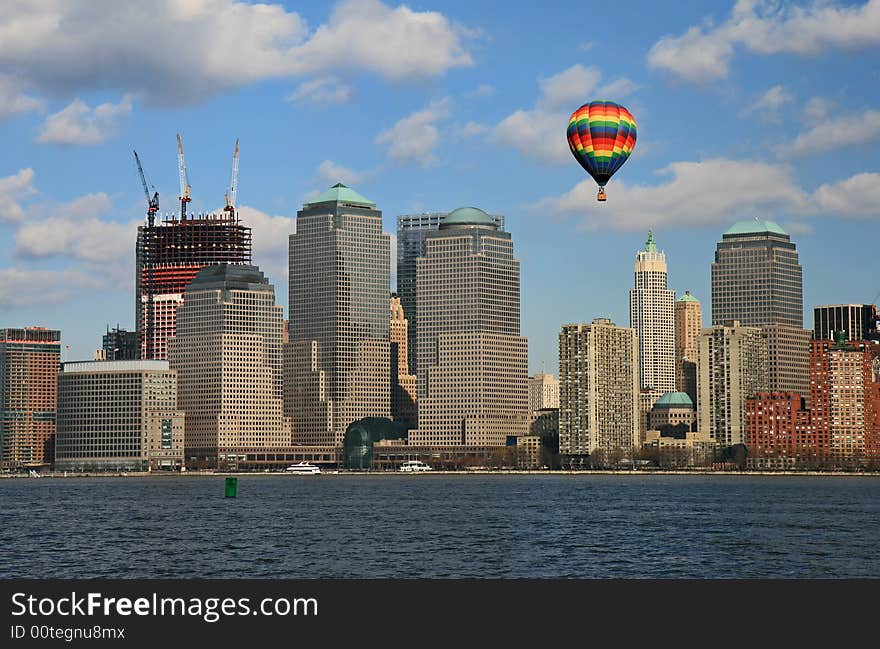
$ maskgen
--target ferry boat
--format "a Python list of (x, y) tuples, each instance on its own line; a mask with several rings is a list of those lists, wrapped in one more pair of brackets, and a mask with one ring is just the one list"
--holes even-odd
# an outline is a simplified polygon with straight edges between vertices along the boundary
[(304, 461), (294, 465), (287, 467), (286, 472), (291, 474), (308, 475), (316, 475), (321, 474), (321, 468)]
[(420, 472), (433, 471), (432, 467), (419, 460), (408, 460), (399, 467), (399, 472)]

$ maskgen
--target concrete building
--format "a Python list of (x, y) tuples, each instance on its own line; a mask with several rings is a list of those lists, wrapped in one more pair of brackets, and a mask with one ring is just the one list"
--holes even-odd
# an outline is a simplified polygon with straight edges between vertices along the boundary
[(418, 429), (410, 432), (409, 443), (426, 446), (475, 445), (505, 445), (507, 436), (525, 434), (528, 428), (528, 387), (527, 340), (520, 335), (520, 266), (514, 255), (512, 235), (499, 229), (495, 219), (478, 208), (464, 207), (449, 213), (437, 231), (427, 233), (425, 255), (417, 259), (417, 285), (416, 310), (418, 314), (417, 357)]
[(769, 381), (767, 363), (766, 335), (761, 328), (742, 326), (737, 320), (703, 329), (699, 343), (698, 379), (698, 430), (722, 446), (728, 446), (745, 443), (747, 422), (747, 400), (759, 392), (768, 390)]
[(590, 324), (572, 324), (563, 326), (559, 339), (560, 395), (559, 426), (560, 454), (567, 457), (588, 455), (599, 449), (607, 451), (621, 450), (628, 452), (639, 445), (639, 405), (638, 346), (636, 332), (631, 328), (618, 327), (608, 319), (598, 318)]
[(53, 446), (56, 430), (57, 394), (57, 380), (60, 358), (60, 331), (37, 327), (0, 329), (0, 469), (37, 468), (51, 464), (54, 456)]
[(108, 326), (105, 333), (102, 337), (101, 360), (135, 360), (141, 358), (141, 347), (137, 331), (129, 331), (121, 328), (118, 326), (112, 329)]
[(837, 341), (816, 340), (812, 342), (811, 357), (811, 382), (810, 401), (813, 423), (821, 440), (827, 444), (830, 453), (835, 461), (853, 460), (880, 463), (880, 344), (867, 341), (846, 341), (840, 335)]
[(54, 469), (68, 471), (119, 471), (179, 470), (183, 467), (184, 449), (184, 415), (177, 407), (178, 392), (177, 373), (170, 369), (167, 361), (144, 360), (64, 362), (58, 381), (58, 428)]
[(814, 307), (814, 319), (813, 340), (835, 340), (837, 332), (844, 331), (846, 340), (856, 341), (867, 340), (880, 341), (880, 318), (876, 305), (870, 304), (841, 304), (837, 305), (823, 305)]
[(675, 351), (675, 323), (674, 314), (675, 292), (667, 288), (667, 267), (665, 253), (659, 252), (652, 232), (650, 230), (644, 249), (637, 252), (634, 270), (635, 286), (630, 292), (630, 325), (636, 332), (639, 344), (639, 362), (640, 386), (642, 390), (653, 390), (663, 394), (676, 389)]
[[(388, 291), (390, 280), (390, 237), (382, 232), (382, 214), (373, 202), (340, 183), (305, 204), (297, 214), (296, 232), (289, 237), (289, 289), (290, 343), (308, 343), (291, 349), (311, 354), (316, 351), (317, 363), (313, 365), (306, 359), (289, 363), (290, 368), (303, 368), (309, 376), (294, 375), (285, 377), (285, 381), (305, 381), (316, 372), (323, 372), (324, 396), (316, 394), (311, 398), (329, 403), (334, 443), (341, 446), (348, 424), (366, 417), (389, 417), (391, 413), (390, 330)], [(294, 428), (304, 432), (313, 414), (293, 410)]]
[(700, 302), (687, 290), (675, 303), (675, 344), (676, 390), (688, 394), (692, 401), (696, 404), (697, 364), (700, 334), (702, 330), (702, 311)]
[(168, 359), (168, 341), (176, 332), (177, 310), (182, 303), (185, 289), (193, 280), (200, 269), (208, 265), (228, 263), (249, 264), (252, 258), (251, 229), (241, 223), (237, 212), (223, 211), (218, 214), (193, 214), (180, 218), (174, 214), (166, 216), (163, 221), (152, 226), (146, 224), (138, 227), (135, 269), (135, 323), (141, 346), (141, 357), (149, 359)]
[(299, 444), (321, 446), (336, 446), (337, 436), (333, 428), (333, 405), (328, 396), (327, 372), (321, 369), (317, 341), (288, 342), (283, 344), (283, 408), (284, 416), (291, 421), (293, 444)]
[(747, 416), (748, 426), (745, 445), (749, 448), (749, 465), (758, 468), (792, 468), (820, 461), (828, 456), (829, 446), (828, 435), (818, 430), (813, 421), (804, 396), (791, 392), (757, 392), (754, 397), (747, 400)]
[[(411, 373), (416, 373), (417, 324), (416, 303), (416, 260), (426, 254), (426, 240), (428, 233), (438, 229), (449, 212), (432, 212), (426, 213), (399, 215), (397, 219), (397, 290), (408, 326), (408, 366)], [(490, 215), (499, 230), (504, 231), (504, 217), (500, 215)]]
[(283, 417), (282, 384), (282, 307), (275, 304), (274, 288), (256, 266), (221, 264), (203, 268), (186, 290), (184, 302), (177, 312), (177, 334), (170, 342), (170, 368), (177, 370), (179, 385), (179, 408), (186, 413), (185, 440), (187, 466), (223, 467), (238, 461), (237, 453), (240, 448), (283, 447), (291, 444), (290, 422)]
[(396, 422), (402, 423), (406, 428), (414, 428), (416, 424), (416, 378), (414, 374), (410, 374), (408, 368), (408, 323), (406, 319), (398, 296), (392, 295), (390, 299), (391, 314), (390, 327), (391, 418)]
[(660, 397), (654, 404), (650, 414), (648, 430), (659, 431), (663, 437), (684, 437), (686, 433), (695, 432), (696, 424), (696, 410), (693, 402), (687, 393), (681, 392), (670, 392)]
[(738, 222), (726, 231), (717, 246), (712, 271), (712, 326), (737, 319), (743, 326), (764, 326), (767, 336), (769, 391), (808, 393), (809, 371), (808, 365), (810, 332), (803, 329), (803, 303), (802, 272), (796, 247), (786, 232), (776, 222), (757, 220)]
[(558, 409), (559, 405), (559, 382), (550, 373), (539, 373), (529, 378), (529, 411), (534, 412), (539, 410), (552, 409)]

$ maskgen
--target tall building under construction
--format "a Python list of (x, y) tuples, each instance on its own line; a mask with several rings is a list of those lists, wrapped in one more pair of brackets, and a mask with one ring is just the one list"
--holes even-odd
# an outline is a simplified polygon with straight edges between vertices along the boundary
[(153, 226), (145, 225), (138, 227), (136, 254), (135, 320), (141, 343), (141, 358), (164, 360), (168, 358), (168, 339), (175, 335), (177, 309), (182, 304), (184, 291), (203, 267), (216, 264), (250, 264), (252, 260), (252, 241), (251, 228), (242, 225), (236, 211), (222, 211), (218, 213), (188, 215), (182, 218), (172, 214)]

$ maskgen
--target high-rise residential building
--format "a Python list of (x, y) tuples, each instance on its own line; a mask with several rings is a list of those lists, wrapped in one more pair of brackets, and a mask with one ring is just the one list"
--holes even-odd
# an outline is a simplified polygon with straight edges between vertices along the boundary
[(639, 369), (641, 389), (658, 391), (661, 395), (675, 390), (675, 323), (674, 314), (675, 292), (667, 287), (667, 264), (664, 252), (659, 252), (652, 232), (650, 230), (644, 249), (637, 252), (634, 271), (635, 286), (630, 292), (630, 326), (636, 331), (639, 345)]
[(128, 331), (117, 326), (111, 330), (108, 325), (106, 332), (102, 337), (102, 360), (133, 360), (140, 359), (141, 355), (141, 348), (138, 333), (135, 331)]
[(846, 341), (840, 334), (837, 341), (815, 340), (811, 346), (811, 382), (810, 403), (813, 421), (819, 436), (826, 439), (830, 453), (836, 459), (846, 459), (880, 461), (880, 344), (868, 341)]
[(416, 424), (416, 377), (408, 371), (408, 323), (403, 311), (399, 297), (393, 294), (390, 299), (391, 316), (390, 329), (391, 416), (394, 421), (402, 423), (408, 428), (414, 428)]
[(559, 337), (560, 396), (559, 427), (560, 454), (564, 456), (582, 456), (592, 454), (597, 450), (629, 452), (639, 444), (639, 407), (638, 340), (634, 329), (616, 326), (610, 319), (597, 318), (590, 324), (576, 324), (564, 325)]
[(552, 374), (546, 373), (539, 373), (529, 378), (529, 411), (534, 412), (540, 410), (559, 408), (559, 382)]
[(813, 421), (804, 396), (791, 392), (757, 392), (754, 397), (747, 400), (747, 433), (745, 443), (749, 450), (750, 461), (757, 466), (768, 466), (772, 468), (790, 468), (800, 462), (815, 462), (825, 457), (829, 450), (828, 438), (824, 431), (819, 431)]
[(698, 431), (723, 446), (745, 444), (747, 423), (747, 400), (762, 391), (767, 391), (769, 381), (767, 363), (766, 335), (761, 328), (742, 326), (737, 320), (703, 329), (699, 343), (698, 378)]
[(184, 413), (178, 410), (178, 394), (177, 373), (169, 368), (168, 361), (150, 360), (64, 362), (58, 381), (58, 426), (55, 470), (76, 471), (130, 470), (138, 471), (161, 470), (178, 470), (183, 467), (184, 449)]
[(282, 307), (275, 304), (274, 288), (258, 267), (247, 265), (222, 264), (204, 267), (186, 289), (184, 302), (178, 310), (176, 336), (170, 340), (170, 364), (178, 373), (179, 408), (185, 412), (185, 444), (187, 465), (209, 467), (235, 465), (240, 449), (289, 446), (291, 439), (290, 422), (283, 417), (281, 340), (283, 326)]
[(880, 318), (876, 305), (870, 304), (841, 304), (837, 305), (823, 305), (814, 307), (814, 319), (813, 340), (835, 340), (838, 331), (846, 332), (845, 340), (856, 341), (869, 340), (880, 341)]
[(524, 434), (529, 430), (527, 340), (520, 335), (520, 265), (514, 254), (512, 236), (499, 228), (495, 219), (482, 210), (472, 207), (464, 207), (447, 214), (438, 230), (427, 233), (425, 254), (417, 259), (416, 310), (418, 315), (417, 354), (418, 429), (410, 432), (409, 443), (433, 446), (478, 445), (505, 445), (507, 436)]
[(699, 351), (699, 339), (702, 328), (702, 311), (700, 302), (688, 290), (675, 302), (675, 340), (676, 372), (676, 389), (689, 395), (693, 403), (696, 403), (697, 381), (697, 363)]
[(138, 227), (136, 250), (135, 289), (135, 322), (141, 345), (141, 357), (149, 359), (168, 359), (168, 339), (175, 335), (177, 310), (182, 302), (185, 289), (203, 266), (222, 263), (249, 264), (252, 258), (252, 244), (251, 229), (241, 223), (237, 212), (224, 210), (218, 214), (192, 214), (180, 220), (176, 215), (167, 216), (163, 221), (152, 226), (144, 225)]
[(53, 445), (56, 431), (57, 381), (60, 358), (60, 331), (37, 327), (0, 329), (0, 468), (11, 469), (49, 465), (53, 460)]
[[(416, 301), (416, 259), (426, 254), (426, 238), (428, 233), (439, 229), (441, 223), (449, 212), (431, 212), (427, 213), (401, 215), (397, 216), (397, 290), (408, 326), (408, 357), (409, 371), (414, 373), (416, 369), (417, 326)], [(504, 229), (504, 215), (490, 215), (500, 231)]]
[[(325, 387), (323, 401), (331, 403), (334, 443), (341, 447), (346, 429), (353, 422), (366, 417), (389, 417), (391, 413), (390, 330), (389, 306), (390, 264), (390, 236), (382, 232), (382, 214), (375, 203), (339, 183), (306, 204), (297, 214), (296, 232), (289, 237), (289, 342), (317, 343), (315, 348), (308, 343), (291, 349), (310, 355), (316, 349), (317, 365), (312, 366), (308, 359), (291, 360), (289, 368), (302, 368), (313, 379), (316, 372), (323, 372)], [(309, 423), (297, 417), (312, 418), (312, 414), (293, 411), (294, 429), (302, 430)], [(292, 375), (286, 381), (300, 381), (299, 376)]]
[(809, 370), (808, 365), (810, 332), (803, 329), (803, 303), (802, 272), (796, 247), (786, 232), (775, 222), (756, 219), (737, 223), (726, 231), (717, 246), (712, 271), (712, 325), (737, 320), (744, 326), (763, 326), (767, 334), (769, 390), (775, 392), (794, 392), (805, 395), (809, 386)]

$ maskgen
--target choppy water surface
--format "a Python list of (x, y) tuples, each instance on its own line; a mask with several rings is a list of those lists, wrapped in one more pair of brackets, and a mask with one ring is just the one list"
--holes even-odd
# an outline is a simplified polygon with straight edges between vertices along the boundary
[(521, 577), (777, 578), (880, 577), (880, 477), (615, 476), (611, 475), (505, 476), (410, 475), (366, 476), (240, 476), (238, 498), (223, 498), (223, 477), (0, 479), (0, 577), (133, 578), (221, 577), (236, 578)]

